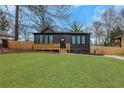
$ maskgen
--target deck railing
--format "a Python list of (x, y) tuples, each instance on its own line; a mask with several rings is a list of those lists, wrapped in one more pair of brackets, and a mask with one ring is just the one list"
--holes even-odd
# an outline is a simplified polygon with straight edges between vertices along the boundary
[(50, 44), (38, 44), (34, 43), (33, 46), (33, 50), (59, 50), (60, 46), (59, 48), (60, 45), (58, 43)]
[[(59, 43), (45, 44), (40, 44), (34, 43), (31, 41), (8, 41), (8, 48), (13, 49), (23, 49), (36, 50), (43, 50), (41, 51), (46, 50), (56, 50), (60, 51), (61, 50), (60, 45)], [(67, 50), (70, 51), (70, 44), (68, 43), (66, 43), (66, 48), (63, 48), (66, 52)]]
[[(33, 46), (33, 50), (43, 50), (41, 51), (46, 50), (59, 50), (60, 52), (61, 47), (60, 49), (60, 44), (59, 43), (47, 44), (38, 44), (34, 43)], [(64, 48), (67, 52), (67, 50), (70, 51), (70, 44), (68, 43), (66, 43), (66, 48)]]

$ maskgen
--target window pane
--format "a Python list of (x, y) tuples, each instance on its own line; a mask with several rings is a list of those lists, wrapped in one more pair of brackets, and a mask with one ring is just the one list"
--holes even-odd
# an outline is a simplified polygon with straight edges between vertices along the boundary
[(34, 35), (34, 41), (36, 44), (36, 35)]
[(76, 44), (76, 36), (72, 36), (72, 44)]
[(82, 36), (82, 44), (85, 44), (85, 36)]
[(40, 43), (40, 35), (37, 36), (38, 39), (38, 43)]
[(35, 38), (35, 42), (38, 43), (39, 43), (40, 37), (39, 39), (39, 35), (36, 35)]
[(43, 41), (43, 35), (40, 35), (40, 42), (42, 45)]
[(48, 35), (44, 35), (44, 43), (47, 44), (48, 44)]
[(53, 36), (51, 34), (49, 37), (49, 43), (53, 43)]
[(77, 36), (77, 44), (80, 44), (80, 36)]

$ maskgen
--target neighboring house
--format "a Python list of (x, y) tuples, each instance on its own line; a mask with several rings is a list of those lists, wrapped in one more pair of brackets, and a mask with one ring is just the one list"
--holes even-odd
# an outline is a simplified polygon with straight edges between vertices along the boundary
[(66, 52), (77, 53), (82, 53), (89, 54), (90, 52), (90, 35), (91, 33), (75, 32), (56, 32), (49, 28), (47, 28), (40, 33), (34, 33), (34, 45), (38, 45), (36, 46), (34, 46), (34, 50), (58, 50), (58, 51), (63, 50), (64, 50), (65, 48)]
[(112, 44), (112, 46), (117, 47), (124, 47), (124, 35), (121, 35), (117, 36), (113, 39)]
[(0, 47), (7, 47), (7, 40), (13, 40), (15, 38), (12, 36), (7, 34), (0, 31)]

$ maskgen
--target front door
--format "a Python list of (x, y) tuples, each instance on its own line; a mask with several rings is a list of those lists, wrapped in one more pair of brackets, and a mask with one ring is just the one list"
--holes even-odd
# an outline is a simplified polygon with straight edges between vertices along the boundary
[(60, 48), (66, 48), (66, 45), (65, 38), (61, 38), (60, 41)]

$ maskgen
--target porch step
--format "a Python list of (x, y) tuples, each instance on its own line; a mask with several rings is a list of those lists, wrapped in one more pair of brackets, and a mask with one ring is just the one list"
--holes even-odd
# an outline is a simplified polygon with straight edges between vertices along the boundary
[(65, 49), (60, 49), (59, 52), (62, 53), (67, 53), (67, 50)]

